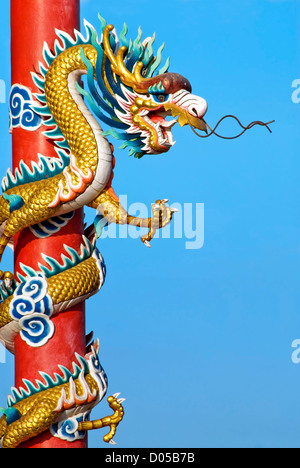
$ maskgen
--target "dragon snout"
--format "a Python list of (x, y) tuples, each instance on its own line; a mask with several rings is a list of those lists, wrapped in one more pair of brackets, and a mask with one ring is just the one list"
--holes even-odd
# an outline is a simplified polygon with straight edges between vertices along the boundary
[(207, 111), (208, 107), (207, 102), (202, 97), (194, 95), (184, 90), (182, 90), (174, 96), (174, 100), (170, 102), (165, 104), (165, 108), (167, 111), (171, 111), (173, 117), (178, 116), (178, 122), (180, 126), (189, 125), (194, 127), (207, 133), (207, 127), (205, 122), (203, 118)]
[(199, 96), (194, 95), (190, 95), (189, 99), (187, 103), (186, 109), (189, 113), (197, 118), (202, 119), (206, 113), (208, 109), (208, 105), (205, 99)]
[(205, 99), (200, 96), (190, 95), (190, 100), (186, 103), (188, 104), (186, 108), (187, 114), (188, 112), (187, 119), (187, 124), (191, 125), (195, 127), (200, 130), (207, 132), (207, 126), (203, 118), (206, 113), (208, 109), (208, 105)]

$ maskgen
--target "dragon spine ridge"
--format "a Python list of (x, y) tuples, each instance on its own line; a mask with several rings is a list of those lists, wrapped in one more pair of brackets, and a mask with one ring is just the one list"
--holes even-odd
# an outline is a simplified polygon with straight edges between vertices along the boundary
[(6, 175), (3, 179), (1, 184), (3, 192), (15, 187), (34, 181), (43, 180), (46, 178), (52, 177), (58, 174), (66, 167), (70, 164), (70, 157), (67, 152), (56, 148), (58, 156), (57, 158), (46, 157), (42, 155), (38, 155), (39, 163), (31, 162), (32, 169), (22, 160), (16, 169), (14, 175), (9, 168)]
[[(48, 266), (45, 266), (40, 263), (38, 265), (40, 272), (44, 274), (47, 279), (53, 276), (66, 271), (70, 269), (91, 257), (96, 248), (89, 240), (86, 236), (82, 236), (83, 240), (80, 249), (80, 254), (74, 249), (64, 244), (64, 249), (69, 255), (69, 257), (62, 253), (61, 256), (62, 263), (60, 263), (55, 259), (49, 256), (42, 254), (42, 257)], [(26, 277), (31, 277), (36, 276), (37, 271), (30, 267), (21, 263), (20, 268), (22, 269), (26, 276), (24, 276), (19, 273), (16, 273), (20, 283), (26, 281)]]
[[(79, 363), (79, 365), (73, 362), (73, 372), (70, 372), (65, 366), (58, 365), (58, 367), (62, 373), (62, 375), (55, 373), (53, 377), (39, 370), (40, 375), (44, 380), (44, 384), (41, 380), (36, 380), (34, 385), (30, 380), (23, 379), (24, 386), (27, 387), (27, 390), (21, 386), (18, 390), (15, 386), (11, 388), (11, 393), (8, 397), (7, 403), (8, 407), (12, 407), (26, 398), (51, 388), (57, 387), (62, 385), (68, 383), (71, 378), (74, 380), (78, 378), (83, 370), (86, 375), (89, 371), (88, 362), (81, 356), (76, 353), (74, 353)], [(106, 382), (108, 378), (105, 376)]]

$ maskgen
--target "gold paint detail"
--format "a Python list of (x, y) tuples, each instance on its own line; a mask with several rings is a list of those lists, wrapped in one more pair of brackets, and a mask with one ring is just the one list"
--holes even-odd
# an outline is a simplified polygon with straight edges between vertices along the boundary
[(81, 422), (78, 425), (78, 431), (88, 431), (102, 428), (106, 427), (110, 427), (110, 432), (103, 437), (104, 442), (111, 443), (116, 432), (118, 424), (123, 420), (124, 414), (124, 409), (121, 402), (124, 400), (118, 399), (114, 396), (110, 396), (107, 400), (109, 404), (109, 406), (114, 412), (113, 416), (108, 416), (98, 420)]
[(142, 236), (141, 241), (148, 247), (150, 247), (150, 241), (154, 238), (156, 231), (165, 227), (170, 223), (176, 210), (167, 206), (168, 200), (166, 199), (158, 199), (151, 207), (152, 217), (146, 218), (135, 217), (130, 215), (123, 207), (119, 201), (114, 199), (110, 194), (109, 191), (103, 191), (89, 206), (96, 209), (106, 218), (109, 223), (126, 224), (137, 227), (148, 228), (149, 230), (148, 234)]
[(124, 58), (129, 49), (122, 45), (115, 56), (113, 52), (110, 43), (110, 34), (114, 27), (112, 24), (106, 26), (103, 35), (103, 43), (104, 51), (109, 60), (111, 64), (111, 68), (114, 73), (119, 76), (121, 80), (125, 85), (130, 87), (137, 92), (145, 92), (145, 86), (142, 84), (148, 81), (147, 79), (142, 77), (141, 71), (143, 67), (143, 62), (138, 62), (135, 67), (133, 74), (125, 67)]
[(194, 117), (190, 114), (184, 109), (172, 103), (165, 103), (164, 107), (166, 111), (171, 111), (171, 113), (174, 118), (178, 117), (178, 122), (181, 127), (182, 127), (186, 125), (191, 125), (196, 128), (203, 131), (207, 132), (207, 126), (203, 119), (198, 118)]

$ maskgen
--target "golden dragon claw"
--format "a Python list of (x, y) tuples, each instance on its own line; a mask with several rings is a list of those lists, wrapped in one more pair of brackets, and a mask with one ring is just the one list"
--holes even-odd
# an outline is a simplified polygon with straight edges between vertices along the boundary
[(151, 247), (150, 243), (152, 239), (153, 239), (155, 235), (157, 230), (165, 227), (171, 222), (173, 215), (177, 210), (171, 208), (166, 206), (169, 200), (167, 199), (157, 200), (151, 207), (152, 211), (152, 217), (150, 223), (149, 230), (148, 234), (141, 236), (141, 240), (146, 247)]
[(111, 409), (114, 411), (114, 415), (105, 417), (104, 418), (92, 421), (86, 421), (78, 423), (78, 431), (86, 431), (103, 428), (104, 427), (110, 427), (109, 433), (104, 436), (103, 440), (107, 443), (115, 444), (113, 438), (116, 433), (117, 428), (119, 424), (122, 420), (124, 416), (124, 409), (122, 405), (124, 398), (118, 399), (119, 394), (112, 395), (114, 396), (109, 396), (107, 400)]

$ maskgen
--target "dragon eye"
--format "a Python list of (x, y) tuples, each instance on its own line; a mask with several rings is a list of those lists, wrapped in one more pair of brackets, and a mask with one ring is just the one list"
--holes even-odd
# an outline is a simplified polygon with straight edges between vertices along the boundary
[(163, 103), (167, 101), (169, 97), (169, 95), (165, 94), (152, 94), (152, 97), (155, 102), (159, 103)]

